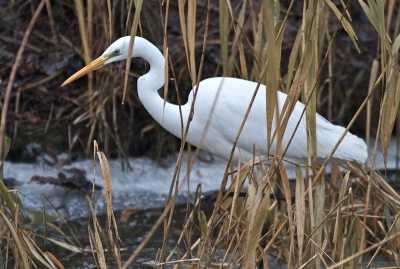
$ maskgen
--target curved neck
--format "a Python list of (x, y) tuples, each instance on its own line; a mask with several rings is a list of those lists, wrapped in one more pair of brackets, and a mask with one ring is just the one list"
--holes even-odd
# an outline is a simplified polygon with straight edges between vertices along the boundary
[(158, 94), (158, 90), (164, 85), (165, 81), (164, 73), (165, 71), (165, 61), (164, 57), (158, 48), (148, 41), (139, 37), (135, 37), (134, 50), (136, 49), (136, 46), (140, 46), (141, 54), (133, 57), (140, 57), (149, 63), (150, 67), (149, 72), (139, 78), (137, 83), (138, 95), (142, 103), (151, 116), (164, 128), (179, 138), (181, 135), (181, 123), (178, 106), (164, 101)]
[(160, 50), (151, 43), (145, 39), (140, 37), (135, 37), (134, 50), (139, 50), (141, 51), (140, 55), (135, 55), (135, 53), (132, 54), (132, 57), (140, 57), (149, 63), (150, 69), (148, 73), (142, 76), (138, 80), (138, 86), (139, 96), (143, 90), (148, 91), (151, 87), (151, 91), (156, 91), (163, 86), (165, 82), (164, 77), (165, 59)]

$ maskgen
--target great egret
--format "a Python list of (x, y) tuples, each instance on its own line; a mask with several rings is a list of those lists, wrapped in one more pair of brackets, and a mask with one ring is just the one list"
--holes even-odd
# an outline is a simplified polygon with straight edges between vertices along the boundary
[[(223, 158), (228, 159), (237, 133), (257, 84), (257, 83), (241, 79), (224, 77), (216, 77), (201, 81), (199, 86), (194, 108), (194, 113), (187, 136), (187, 142)], [(165, 59), (162, 54), (152, 43), (141, 37), (135, 37), (132, 58), (141, 57), (150, 64), (150, 71), (139, 78), (137, 82), (138, 95), (145, 108), (160, 125), (175, 136), (181, 139), (181, 118), (178, 105), (167, 103), (159, 96), (158, 91), (164, 84)], [(238, 163), (240, 153), (243, 163), (253, 159), (254, 146), (255, 144), (260, 154), (267, 155), (266, 101), (265, 103), (266, 87), (261, 85), (247, 120), (241, 133), (233, 159), (234, 164)], [(285, 149), (294, 131), (294, 136), (284, 158), (297, 163), (307, 163), (307, 149), (306, 124), (305, 116), (300, 117), (304, 108), (304, 104), (297, 102), (288, 122), (282, 141), (282, 148)], [(109, 63), (127, 59), (129, 44), (131, 37), (127, 36), (119, 39), (109, 46), (101, 56), (80, 70), (64, 82), (61, 87), (92, 71)], [(317, 148), (317, 160), (322, 161), (327, 157), (344, 131), (344, 127), (333, 125), (317, 113), (316, 118)], [(333, 155), (332, 162), (354, 161), (364, 163), (367, 158), (367, 150), (365, 142), (353, 134), (347, 133), (343, 140)], [(193, 99), (193, 91), (190, 92), (187, 104), (181, 106), (182, 116), (185, 128)], [(288, 95), (278, 91), (277, 96), (277, 102), (280, 112)], [(276, 149), (276, 138), (270, 149), (269, 153), (274, 154)], [(300, 124), (295, 133), (295, 128), (299, 120)], [(275, 118), (272, 126), (277, 126)]]

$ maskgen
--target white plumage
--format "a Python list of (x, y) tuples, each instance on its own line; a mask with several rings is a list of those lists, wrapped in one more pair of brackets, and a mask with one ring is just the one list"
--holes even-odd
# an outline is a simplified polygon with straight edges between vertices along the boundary
[[(187, 142), (227, 160), (231, 151), (233, 143), (253, 94), (258, 83), (240, 79), (224, 77), (208, 78), (200, 82), (192, 120), (187, 137)], [(145, 108), (160, 125), (174, 135), (181, 138), (182, 128), (178, 105), (166, 103), (164, 108), (164, 100), (159, 96), (158, 91), (164, 84), (164, 74), (165, 60), (162, 54), (155, 46), (145, 39), (136, 36), (132, 53), (132, 57), (141, 57), (149, 63), (150, 67), (149, 72), (138, 79), (138, 95)], [(261, 155), (267, 155), (266, 101), (265, 103), (266, 87), (261, 85), (238, 142), (238, 146), (232, 162), (237, 163), (240, 152), (243, 163), (253, 158), (254, 144)], [(288, 122), (282, 141), (282, 151), (286, 148), (299, 120), (300, 124), (288, 149), (284, 158), (297, 163), (307, 163), (307, 157), (306, 118), (300, 118), (305, 105), (297, 102)], [(327, 157), (344, 131), (344, 127), (333, 125), (317, 113), (316, 123), (317, 141), (317, 158), (320, 162)], [(64, 82), (63, 86), (91, 71), (109, 63), (126, 59), (131, 37), (127, 36), (117, 40), (97, 59)], [(365, 142), (353, 134), (348, 133), (335, 152), (332, 160), (336, 162), (353, 161), (364, 163), (367, 158), (367, 148)], [(181, 106), (182, 116), (185, 127), (193, 100), (193, 90), (186, 104)], [(278, 101), (279, 111), (281, 111), (287, 95), (278, 91)], [(269, 153), (274, 155), (276, 148), (276, 138), (270, 149)], [(276, 124), (274, 117), (273, 125), (275, 128)]]

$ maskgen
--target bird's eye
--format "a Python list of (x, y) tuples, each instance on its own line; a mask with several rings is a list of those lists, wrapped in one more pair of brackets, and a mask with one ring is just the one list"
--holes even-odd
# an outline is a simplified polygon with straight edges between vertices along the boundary
[(117, 48), (114, 52), (114, 54), (119, 55), (120, 54), (120, 50), (118, 49)]

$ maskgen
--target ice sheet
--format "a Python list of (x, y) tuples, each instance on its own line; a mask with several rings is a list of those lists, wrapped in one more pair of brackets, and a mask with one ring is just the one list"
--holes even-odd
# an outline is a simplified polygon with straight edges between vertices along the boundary
[[(129, 205), (140, 208), (159, 206), (164, 206), (168, 194), (175, 168), (175, 163), (170, 161), (168, 167), (161, 167), (152, 160), (145, 158), (131, 158), (127, 160), (133, 170), (122, 171), (120, 160), (110, 160), (109, 162), (112, 178), (113, 210), (121, 210)], [(86, 192), (69, 190), (63, 187), (48, 184), (28, 183), (33, 175), (56, 177), (61, 170), (47, 165), (16, 163), (6, 162), (4, 166), (4, 176), (14, 178), (24, 184), (17, 186), (20, 193), (20, 197), (26, 207), (41, 211), (43, 206), (42, 195), (46, 195), (54, 205), (61, 208), (61, 212), (74, 218), (88, 216), (88, 206), (85, 198)], [(222, 177), (226, 166), (226, 162), (215, 157), (213, 162), (196, 161), (191, 171), (190, 178), (190, 192), (194, 193), (198, 184), (202, 184), (202, 193), (219, 189)], [(93, 176), (93, 161), (87, 160), (76, 162), (69, 166), (85, 170), (89, 181), (95, 179), (96, 184), (103, 186), (101, 175), (98, 162), (96, 166), (96, 177)], [(396, 141), (393, 139), (388, 155), (387, 169), (395, 169), (399, 166), (396, 151)], [(105, 213), (105, 198), (101, 197), (102, 191), (96, 191), (94, 197), (97, 213)], [(185, 202), (187, 195), (187, 187), (186, 182), (179, 192), (178, 201)], [(375, 169), (384, 169), (382, 154), (378, 151), (375, 164)], [(186, 177), (186, 157), (183, 162), (179, 178), (181, 183)], [(54, 214), (49, 203), (45, 201), (46, 212)], [(294, 171), (288, 166), (287, 171), (289, 178), (294, 178)], [(372, 147), (369, 152), (374, 152)]]

